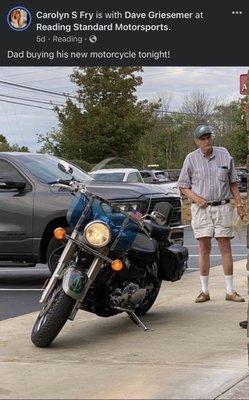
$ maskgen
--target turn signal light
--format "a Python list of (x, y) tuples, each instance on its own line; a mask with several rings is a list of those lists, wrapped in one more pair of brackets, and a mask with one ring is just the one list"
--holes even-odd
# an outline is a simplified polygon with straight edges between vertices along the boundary
[(114, 260), (111, 264), (111, 267), (114, 271), (118, 271), (122, 270), (123, 266), (123, 265), (122, 261), (117, 259), (118, 260)]
[(54, 232), (54, 236), (57, 240), (61, 240), (65, 239), (66, 233), (65, 229), (61, 227), (59, 227), (55, 229)]

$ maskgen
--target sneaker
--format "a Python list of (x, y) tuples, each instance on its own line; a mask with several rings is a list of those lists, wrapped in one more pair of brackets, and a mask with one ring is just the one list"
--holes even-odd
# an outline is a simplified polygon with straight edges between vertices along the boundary
[(230, 301), (239, 302), (245, 302), (245, 299), (238, 294), (238, 293), (234, 291), (233, 293), (229, 294), (227, 292), (226, 296), (226, 300)]
[(210, 297), (208, 293), (207, 294), (203, 292), (200, 292), (200, 293), (195, 300), (196, 303), (200, 303), (205, 302), (210, 300)]
[(245, 321), (241, 321), (239, 324), (242, 328), (247, 329), (248, 323), (248, 322), (246, 319)]

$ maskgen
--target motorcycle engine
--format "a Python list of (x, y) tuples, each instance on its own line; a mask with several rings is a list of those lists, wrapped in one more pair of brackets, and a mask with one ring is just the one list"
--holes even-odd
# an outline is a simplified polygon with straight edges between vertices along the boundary
[(111, 307), (121, 310), (134, 310), (144, 298), (146, 294), (146, 290), (145, 288), (141, 288), (136, 284), (132, 282), (128, 283), (125, 283), (122, 291), (120, 288), (115, 290), (113, 294), (110, 295), (110, 303)]
[(95, 281), (90, 288), (86, 297), (83, 302), (82, 309), (94, 313), (99, 316), (106, 317), (114, 315), (123, 310), (133, 310), (140, 305), (147, 293), (154, 289), (152, 282), (157, 281), (157, 268), (156, 264), (150, 265), (135, 265), (127, 259), (123, 260), (125, 266), (121, 272), (113, 272), (111, 269), (109, 264), (103, 265)]

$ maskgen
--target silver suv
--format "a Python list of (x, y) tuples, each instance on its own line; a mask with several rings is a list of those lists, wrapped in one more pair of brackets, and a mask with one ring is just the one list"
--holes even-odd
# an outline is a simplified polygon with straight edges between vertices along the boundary
[[(53, 238), (54, 229), (59, 226), (67, 227), (66, 213), (72, 196), (67, 189), (59, 189), (52, 186), (59, 179), (69, 180), (69, 176), (58, 168), (59, 159), (45, 154), (29, 153), (0, 153), (0, 260), (7, 260), (45, 263), (47, 259), (47, 249)], [(181, 209), (180, 198), (171, 193), (167, 197), (161, 190), (148, 188), (142, 184), (112, 183), (97, 182), (81, 169), (72, 164), (74, 179), (85, 183), (87, 188), (100, 194), (113, 193), (111, 198), (121, 202), (123, 194), (131, 204), (137, 203), (137, 210), (143, 213), (152, 209), (157, 202), (166, 201), (172, 203), (174, 210), (171, 225), (176, 227), (181, 224)], [(181, 228), (175, 230), (173, 236), (176, 241), (182, 242), (183, 233)]]

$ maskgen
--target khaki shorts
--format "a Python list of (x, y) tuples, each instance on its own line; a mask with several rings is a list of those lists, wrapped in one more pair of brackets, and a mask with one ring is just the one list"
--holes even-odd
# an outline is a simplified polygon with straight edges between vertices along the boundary
[(234, 231), (232, 223), (233, 213), (233, 206), (229, 203), (217, 206), (209, 206), (205, 208), (199, 208), (194, 202), (191, 206), (191, 213), (192, 217), (191, 224), (196, 239), (203, 237), (216, 237), (214, 238), (223, 237), (227, 237), (234, 238)]

